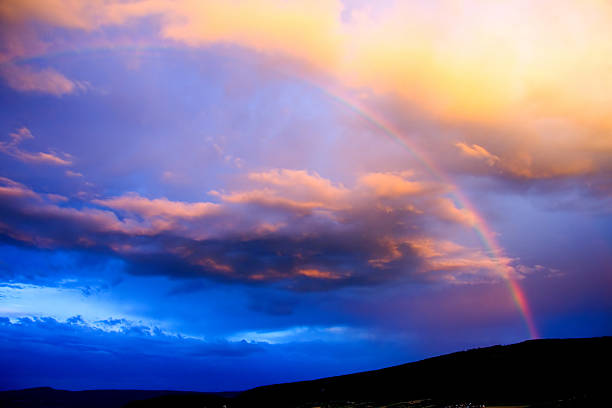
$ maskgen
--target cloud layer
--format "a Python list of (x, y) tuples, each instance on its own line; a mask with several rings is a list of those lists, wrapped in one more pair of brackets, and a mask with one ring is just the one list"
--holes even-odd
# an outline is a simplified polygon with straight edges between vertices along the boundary
[[(26, 2), (7, 1), (0, 10), (0, 17), (7, 27), (3, 31), (4, 52), (2, 74), (9, 85), (17, 90), (45, 92), (60, 95), (83, 89), (85, 83), (68, 79), (52, 68), (36, 69), (28, 65), (15, 65), (12, 61), (72, 47), (94, 47), (115, 42), (119, 45), (167, 45), (207, 48), (218, 45), (230, 45), (250, 50), (272, 64), (288, 65), (287, 70), (297, 77), (305, 77), (324, 86), (339, 84), (341, 93), (348, 96), (352, 89), (365, 89), (377, 97), (364, 102), (396, 125), (402, 120), (388, 111), (381, 111), (377, 98), (388, 98), (400, 112), (416, 108), (447, 128), (444, 146), (478, 146), (490, 154), (486, 168), (456, 163), (455, 167), (518, 179), (542, 179), (609, 174), (612, 143), (609, 136), (612, 126), (609, 115), (612, 78), (606, 62), (612, 54), (609, 42), (612, 11), (608, 3), (600, 1), (579, 2), (572, 0), (538, 2), (521, 1), (501, 4), (474, 0), (458, 4), (452, 1), (393, 3), (377, 6), (355, 6), (337, 1), (305, 1), (279, 2), (271, 0), (241, 1), (224, 4), (212, 1), (185, 1), (143, 0), (126, 3), (122, 1), (96, 2), (73, 1), (59, 6), (57, 1)], [(136, 35), (133, 44), (123, 36), (118, 39), (110, 34), (144, 21), (152, 26), (147, 36)], [(73, 41), (44, 41), (40, 32), (44, 27), (65, 30)], [(401, 129), (408, 135), (415, 129)]]
[(182, 202), (159, 198), (149, 199), (134, 193), (82, 202), (78, 206), (66, 197), (40, 194), (10, 179), (3, 179), (0, 194), (3, 234), (21, 242), (49, 248), (79, 248), (111, 252), (132, 262), (140, 273), (161, 274), (194, 278), (202, 276), (245, 282), (279, 282), (288, 287), (308, 290), (355, 284), (361, 285), (397, 280), (468, 282), (497, 280), (509, 273), (520, 277), (510, 258), (491, 258), (477, 248), (469, 248), (437, 236), (428, 225), (445, 224), (469, 231), (471, 215), (468, 210), (456, 208), (444, 194), (446, 187), (441, 185), (424, 185), (410, 179), (408, 174), (380, 173), (365, 174), (350, 188), (303, 170), (276, 169), (271, 171), (248, 173), (243, 180), (249, 186), (226, 192), (212, 192), (219, 202)]

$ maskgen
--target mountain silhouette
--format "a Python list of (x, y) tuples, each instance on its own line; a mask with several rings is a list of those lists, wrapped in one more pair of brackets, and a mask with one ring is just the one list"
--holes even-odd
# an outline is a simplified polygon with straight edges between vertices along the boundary
[(400, 401), (430, 400), (437, 401), (443, 406), (462, 403), (483, 404), (517, 402), (533, 405), (546, 404), (551, 401), (570, 401), (601, 398), (609, 387), (609, 372), (612, 361), (612, 336), (603, 338), (534, 340), (506, 346), (496, 346), (459, 352), (383, 369), (310, 381), (259, 387), (240, 394), (238, 398), (248, 406), (249, 402), (270, 406), (295, 406), (310, 402), (319, 403), (367, 401), (381, 404)]
[(237, 393), (212, 393), (157, 391), (106, 390), (90, 391), (64, 391), (45, 388), (0, 392), (0, 407), (31, 408), (35, 407), (58, 408), (86, 407), (99, 408), (146, 408), (169, 407), (184, 408), (249, 407), (376, 407), (380, 406), (407, 407), (468, 407), (512, 404), (525, 407), (562, 407), (609, 406), (610, 367), (612, 367), (612, 336), (599, 338), (531, 340), (512, 345), (488, 347), (459, 352), (383, 369), (315, 380), (264, 386)]

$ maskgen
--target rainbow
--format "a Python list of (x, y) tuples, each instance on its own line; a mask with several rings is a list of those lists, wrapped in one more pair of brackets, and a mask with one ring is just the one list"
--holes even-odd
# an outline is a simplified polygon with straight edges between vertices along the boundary
[[(468, 209), (475, 217), (473, 228), (478, 238), (482, 244), (488, 256), (494, 261), (498, 261), (504, 252), (496, 240), (493, 233), (468, 199), (448, 178), (442, 171), (436, 168), (426, 156), (413, 146), (402, 136), (402, 132), (394, 128), (390, 123), (380, 116), (346, 97), (342, 97), (339, 92), (335, 92), (328, 88), (322, 87), (309, 79), (278, 70), (279, 74), (296, 79), (316, 89), (360, 116), (375, 128), (402, 146), (434, 179), (452, 187), (450, 194), (451, 198), (462, 208)], [(513, 300), (522, 316), (532, 339), (536, 339), (540, 337), (524, 291), (516, 280), (506, 270), (502, 270), (501, 275), (508, 288)], [(163, 51), (168, 47), (140, 44), (138, 45), (131, 45), (90, 47), (83, 49), (58, 50), (54, 52), (46, 52), (45, 57), (87, 52), (112, 51)], [(20, 62), (27, 62), (35, 57), (27, 57), (16, 60)]]
[[(394, 128), (390, 123), (366, 108), (333, 91), (319, 86), (305, 79), (305, 82), (315, 87), (332, 99), (356, 113), (375, 128), (398, 143), (411, 154), (434, 179), (452, 187), (450, 194), (455, 204), (470, 211), (475, 217), (473, 228), (490, 259), (497, 262), (505, 252), (496, 241), (494, 232), (490, 229), (475, 208), (464, 194), (446, 177), (444, 173), (433, 164), (425, 155), (409, 144), (400, 131)], [(508, 288), (514, 302), (520, 312), (532, 339), (536, 339), (540, 337), (524, 291), (517, 280), (513, 278), (507, 270), (501, 270), (500, 275)]]

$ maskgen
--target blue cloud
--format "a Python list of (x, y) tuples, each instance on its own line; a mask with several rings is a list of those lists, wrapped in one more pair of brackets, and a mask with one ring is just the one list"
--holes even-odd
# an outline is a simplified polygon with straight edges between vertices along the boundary
[[(141, 326), (127, 327), (119, 331), (108, 331), (85, 324), (82, 318), (75, 316), (64, 323), (48, 317), (16, 319), (0, 318), (0, 364), (4, 368), (0, 374), (0, 389), (10, 389), (43, 385), (73, 389), (104, 388), (148, 388), (210, 390), (242, 389), (258, 385), (296, 379), (305, 379), (365, 369), (374, 356), (367, 342), (345, 341), (336, 344), (319, 341), (308, 341), (275, 345), (243, 341), (213, 340), (209, 341), (177, 335), (167, 335), (157, 328), (152, 329)], [(125, 324), (124, 319), (108, 319), (112, 326)], [(382, 356), (377, 353), (375, 360)], [(385, 358), (390, 359), (390, 351)]]

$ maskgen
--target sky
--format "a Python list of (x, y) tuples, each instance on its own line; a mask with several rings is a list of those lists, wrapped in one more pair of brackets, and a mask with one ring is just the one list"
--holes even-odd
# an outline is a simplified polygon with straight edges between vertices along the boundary
[(219, 1), (119, 0), (4, 0), (0, 5), (0, 367), (0, 390), (44, 386), (73, 390), (111, 388), (226, 391), (375, 369), (465, 349), (537, 339), (612, 335), (612, 4), (603, 0), (482, 1), (246, 0)]

